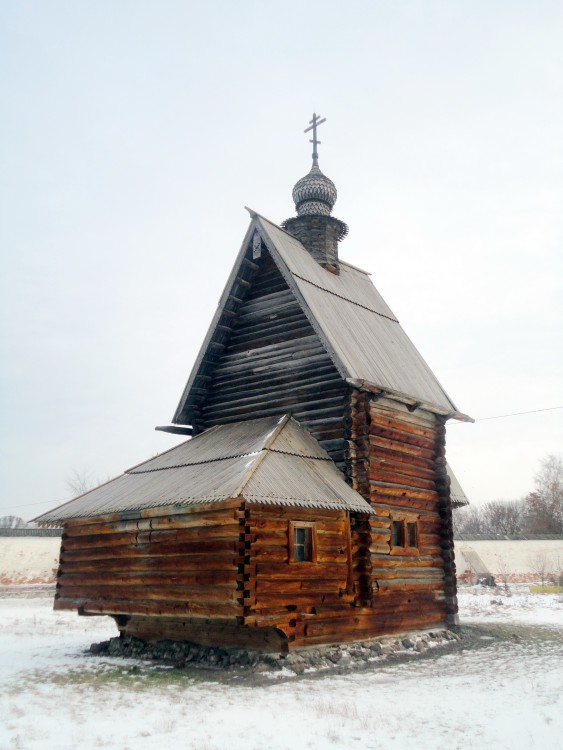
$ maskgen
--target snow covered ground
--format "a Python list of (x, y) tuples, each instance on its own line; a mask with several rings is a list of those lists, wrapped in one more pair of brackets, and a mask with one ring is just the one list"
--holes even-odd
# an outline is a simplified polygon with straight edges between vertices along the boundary
[(0, 750), (58, 750), (108, 748), (118, 750), (193, 749), (202, 750), (270, 750), (342, 748), (416, 748), (420, 750), (475, 748), (556, 750), (563, 747), (563, 595), (529, 595), (523, 587), (513, 588), (510, 596), (476, 587), (460, 593), (461, 614), (479, 645), (451, 652), (434, 651), (429, 658), (415, 658), (399, 664), (389, 660), (366, 671), (311, 678), (273, 679), (267, 684), (248, 678), (218, 680), (201, 672), (192, 674), (143, 662), (116, 660), (84, 654), (90, 643), (116, 634), (111, 620), (102, 618), (81, 618), (72, 613), (53, 613), (51, 597), (0, 597), (2, 667), (0, 681)]

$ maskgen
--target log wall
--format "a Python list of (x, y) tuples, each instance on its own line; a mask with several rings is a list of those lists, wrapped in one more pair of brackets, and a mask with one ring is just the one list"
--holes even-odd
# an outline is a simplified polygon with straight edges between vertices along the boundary
[(251, 278), (244, 298), (223, 327), (223, 342), (218, 349), (211, 348), (200, 382), (205, 384), (192, 392), (184, 420), (193, 425), (196, 434), (217, 424), (286, 413), (291, 413), (321, 444), (337, 464), (343, 469), (345, 441), (344, 415), (347, 409), (348, 389), (291, 291), (268, 253), (264, 251)]
[[(449, 483), (445, 468), (445, 429), (441, 418), (419, 409), (411, 412), (403, 405), (385, 398), (378, 399), (366, 392), (354, 391), (351, 401), (352, 423), (350, 441), (347, 452), (348, 469), (353, 485), (371, 504), (376, 514), (370, 518), (370, 567), (373, 615), (377, 615), (372, 635), (425, 628), (440, 623), (455, 624), (457, 609), (449, 495)], [(391, 527), (394, 519), (415, 522), (418, 526), (418, 548), (400, 550), (391, 546)]]
[(140, 512), (69, 521), (64, 524), (54, 609), (76, 609), (83, 614), (107, 614), (120, 616), (122, 626), (130, 616), (197, 617), (238, 622), (243, 613), (241, 523), (245, 522), (239, 500), (220, 505), (215, 504), (164, 509), (155, 508)]
[[(311, 632), (321, 623), (331, 619), (333, 623), (321, 641), (338, 641), (345, 628), (355, 597), (350, 576), (349, 562), (351, 553), (348, 513), (341, 511), (309, 510), (302, 508), (251, 505), (246, 507), (245, 520), (246, 543), (244, 576), (245, 603), (244, 621), (247, 626), (260, 628), (275, 627), (286, 635), (289, 648), (308, 644)], [(316, 556), (314, 562), (293, 562), (289, 560), (289, 543), (290, 521), (314, 522), (314, 533), (316, 537)]]

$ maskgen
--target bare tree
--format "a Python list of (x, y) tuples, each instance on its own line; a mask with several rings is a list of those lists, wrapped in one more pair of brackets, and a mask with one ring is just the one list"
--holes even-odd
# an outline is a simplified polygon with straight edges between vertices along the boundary
[(481, 510), (478, 506), (470, 506), (458, 509), (453, 512), (453, 522), (454, 536), (458, 536), (466, 534), (477, 535), (482, 534), (484, 530), (483, 521)]
[(66, 482), (68, 488), (72, 496), (78, 496), (87, 492), (98, 484), (94, 479), (90, 471), (84, 468), (81, 471), (75, 468), (68, 476)]
[(505, 592), (508, 595), (510, 592), (508, 583), (510, 574), (510, 568), (507, 560), (504, 555), (498, 555), (496, 565), (496, 573), (495, 577), (503, 584)]
[(535, 477), (535, 490), (525, 497), (528, 530), (533, 533), (563, 533), (563, 460), (559, 456), (549, 455), (541, 461), (541, 468)]
[(491, 535), (498, 535), (507, 536), (520, 534), (522, 531), (522, 523), (524, 512), (524, 507), (522, 501), (492, 501), (487, 503), (483, 506), (482, 513), (484, 532)]
[(81, 470), (73, 469), (72, 471), (67, 477), (66, 481), (67, 487), (72, 497), (77, 497), (111, 480), (113, 478), (109, 475), (102, 479), (98, 476), (94, 476), (88, 469), (85, 468)]
[(14, 528), (23, 526), (27, 525), (23, 518), (17, 516), (11, 515), (0, 517), (0, 528)]
[(529, 562), (533, 572), (537, 575), (541, 583), (542, 588), (544, 588), (549, 575), (552, 564), (550, 557), (544, 550), (529, 556)]

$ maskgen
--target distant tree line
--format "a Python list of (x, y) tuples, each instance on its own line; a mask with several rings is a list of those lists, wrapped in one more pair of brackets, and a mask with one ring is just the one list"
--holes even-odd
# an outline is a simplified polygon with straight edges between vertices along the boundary
[(560, 456), (550, 455), (541, 461), (541, 468), (535, 476), (535, 489), (520, 500), (506, 501), (491, 501), (481, 506), (469, 506), (454, 512), (454, 535), (510, 536), (522, 534), (563, 534), (563, 462)]
[(24, 519), (18, 516), (10, 515), (0, 516), (0, 528), (16, 528), (28, 526)]

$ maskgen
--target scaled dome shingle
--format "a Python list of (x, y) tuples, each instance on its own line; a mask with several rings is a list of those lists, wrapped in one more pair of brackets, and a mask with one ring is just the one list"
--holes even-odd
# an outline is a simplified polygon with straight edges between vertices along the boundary
[(303, 177), (295, 184), (292, 194), (296, 209), (298, 215), (330, 215), (337, 198), (337, 191), (333, 182), (323, 174), (318, 166), (313, 165), (309, 173)]

